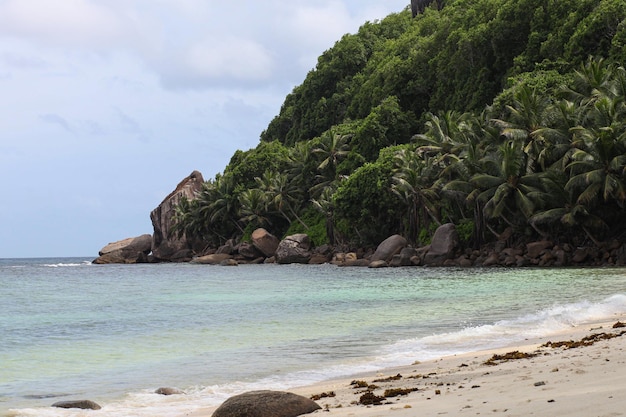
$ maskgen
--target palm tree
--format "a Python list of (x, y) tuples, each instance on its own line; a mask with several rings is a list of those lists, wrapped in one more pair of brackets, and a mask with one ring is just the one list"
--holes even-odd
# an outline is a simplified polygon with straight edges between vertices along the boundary
[[(266, 170), (262, 177), (255, 178), (259, 189), (264, 193), (266, 200), (268, 209), (274, 209), (290, 224), (294, 218), (307, 229), (309, 228), (300, 218), (297, 213), (297, 210), (302, 201), (302, 190), (299, 189), (294, 182), (289, 181), (288, 175)], [(288, 213), (292, 216), (291, 218)]]
[(257, 188), (244, 190), (239, 196), (239, 211), (240, 221), (247, 225), (251, 224), (254, 228), (259, 227), (268, 227), (272, 225), (268, 215), (267, 203), (267, 199), (263, 191)]
[(326, 220), (326, 232), (328, 240), (332, 245), (337, 244), (337, 237), (335, 233), (334, 206), (334, 202), (333, 197), (336, 190), (333, 186), (327, 186), (323, 190), (316, 199), (311, 199), (311, 202), (314, 208), (324, 216)]
[(407, 238), (415, 243), (422, 228), (427, 229), (431, 221), (440, 224), (436, 202), (439, 198), (437, 191), (433, 186), (434, 180), (431, 170), (432, 166), (429, 160), (422, 159), (414, 152), (408, 149), (403, 149), (396, 153), (396, 170), (392, 179), (392, 191), (406, 205), (408, 223), (407, 228)]
[(318, 165), (317, 168), (320, 173), (327, 173), (324, 177), (327, 182), (335, 180), (337, 175), (337, 166), (339, 165), (340, 161), (347, 157), (350, 151), (350, 141), (352, 138), (352, 134), (334, 134), (332, 130), (325, 133), (321, 136), (320, 141), (312, 150), (312, 153), (318, 156), (321, 161)]
[(510, 140), (499, 147), (498, 153), (489, 155), (483, 160), (488, 173), (474, 175), (469, 182), (478, 189), (471, 197), (484, 204), (484, 213), (487, 219), (500, 218), (513, 227), (524, 224), (518, 220), (522, 218), (528, 218), (533, 215), (537, 203), (536, 198), (541, 190), (541, 174), (526, 173), (526, 157), (517, 141)]

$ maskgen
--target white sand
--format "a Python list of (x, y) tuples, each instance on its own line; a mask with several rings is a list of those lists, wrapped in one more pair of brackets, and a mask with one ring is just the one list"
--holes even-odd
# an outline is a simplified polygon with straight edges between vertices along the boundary
[[(596, 342), (591, 346), (571, 348), (539, 347), (547, 341), (557, 342), (569, 340), (578, 341), (592, 334), (621, 334), (626, 328), (611, 328), (616, 321), (626, 322), (623, 316), (608, 323), (585, 324), (546, 339), (527, 341), (527, 345), (454, 356), (398, 368), (389, 369), (373, 374), (365, 374), (294, 389), (289, 391), (309, 397), (318, 394), (334, 392), (336, 396), (317, 400), (324, 409), (309, 415), (352, 416), (374, 417), (379, 416), (516, 416), (569, 416), (592, 417), (626, 416), (626, 335)], [(354, 379), (379, 386), (372, 393), (381, 397), (386, 389), (418, 389), (406, 395), (385, 399), (382, 405), (364, 405), (357, 403), (367, 388), (356, 388), (350, 384)], [(536, 357), (504, 361), (492, 366), (484, 364), (495, 354), (503, 354), (514, 351), (537, 353)], [(210, 417), (214, 409), (206, 409), (192, 414), (197, 417)], [(374, 381), (399, 374), (403, 377), (398, 380), (387, 382)]]

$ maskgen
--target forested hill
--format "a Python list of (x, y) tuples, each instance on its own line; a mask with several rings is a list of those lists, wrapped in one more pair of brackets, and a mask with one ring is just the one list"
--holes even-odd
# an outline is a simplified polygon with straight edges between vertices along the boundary
[(306, 79), (287, 96), (279, 113), (261, 135), (260, 145), (250, 151), (237, 151), (223, 173), (207, 183), (196, 201), (183, 201), (177, 214), (178, 230), (196, 238), (199, 246), (218, 245), (228, 238), (244, 238), (257, 227), (264, 227), (279, 237), (287, 233), (307, 232), (315, 243), (374, 245), (391, 234), (400, 233), (416, 244), (427, 242), (435, 226), (445, 222), (455, 222), (467, 244), (479, 245), (508, 229), (526, 238), (546, 237), (575, 243), (613, 238), (625, 231), (626, 175), (626, 70), (626, 3), (622, 0), (447, 0), (443, 9), (429, 8), (414, 18), (408, 8), (379, 21), (365, 23), (356, 34), (347, 34), (320, 57)]

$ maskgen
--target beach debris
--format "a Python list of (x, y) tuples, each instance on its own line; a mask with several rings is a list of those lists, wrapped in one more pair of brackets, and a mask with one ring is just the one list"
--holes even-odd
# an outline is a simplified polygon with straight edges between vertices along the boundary
[(619, 321), (617, 322), (611, 327), (615, 329), (616, 328), (621, 328), (626, 327), (626, 324)]
[(156, 390), (155, 391), (156, 394), (167, 396), (172, 395), (176, 395), (185, 394), (184, 392), (176, 388), (168, 387), (161, 387)]
[(366, 381), (362, 380), (353, 380), (350, 384), (350, 385), (355, 387), (356, 388), (365, 388), (369, 386), (369, 385)]
[(542, 386), (546, 385), (546, 382), (544, 381), (537, 381), (539, 382), (535, 382), (534, 385), (536, 387)]
[(528, 353), (516, 351), (512, 351), (501, 355), (495, 354), (488, 360), (484, 363), (485, 365), (494, 366), (499, 364), (505, 362), (513, 360), (526, 359), (535, 357), (538, 354), (534, 353)]
[(321, 409), (319, 405), (312, 400), (299, 395), (287, 392), (263, 390), (264, 391), (253, 391), (234, 396), (228, 399), (213, 413), (212, 417), (296, 417), (304, 414), (308, 414)]
[(385, 390), (383, 396), (386, 398), (401, 396), (405, 396), (413, 392), (418, 391), (418, 388), (391, 388), (393, 389), (389, 389)]
[(62, 401), (52, 404), (52, 407), (68, 409), (83, 409), (100, 410), (101, 406), (94, 402), (90, 400), (71, 400), (67, 401)]
[(390, 382), (399, 380), (403, 378), (401, 374), (398, 374), (394, 376), (385, 377), (387, 378), (377, 379), (373, 380), (373, 382), (377, 383)]
[(585, 337), (578, 341), (571, 341), (573, 340), (566, 341), (554, 342), (548, 341), (540, 347), (562, 348), (569, 349), (581, 347), (590, 346), (597, 342), (597, 341), (613, 339), (614, 338), (623, 336), (626, 332), (626, 331), (623, 331), (619, 333), (596, 333)]
[(336, 393), (333, 391), (329, 391), (331, 392), (324, 392), (320, 394), (316, 394), (311, 396), (311, 400), (317, 401), (323, 398), (329, 398), (336, 397)]
[(360, 404), (365, 405), (382, 405), (383, 403), (386, 399), (385, 397), (378, 396), (373, 393), (374, 392), (368, 391), (360, 397), (359, 402)]

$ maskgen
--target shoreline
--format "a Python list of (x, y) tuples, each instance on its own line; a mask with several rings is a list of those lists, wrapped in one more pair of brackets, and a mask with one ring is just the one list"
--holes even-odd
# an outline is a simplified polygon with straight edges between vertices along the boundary
[[(626, 345), (626, 328), (612, 328), (617, 323), (625, 323), (626, 315), (620, 315), (609, 321), (583, 323), (561, 332), (539, 338), (525, 340), (522, 344), (461, 354), (322, 382), (313, 385), (286, 390), (306, 397), (321, 396), (316, 402), (323, 408), (309, 415), (320, 414), (347, 417), (355, 416), (372, 417), (392, 416), (407, 417), (418, 414), (427, 416), (448, 415), (484, 415), (515, 416), (541, 415), (596, 416), (620, 416), (626, 409), (626, 398), (622, 394), (626, 386), (626, 360), (623, 356)], [(363, 405), (358, 401), (370, 390), (374, 395), (370, 398), (383, 397), (386, 390), (393, 390), (387, 394), (405, 394), (381, 399), (381, 405)], [(217, 407), (201, 409), (184, 415), (190, 417), (210, 417)], [(557, 342), (587, 341), (587, 346), (558, 346)]]

